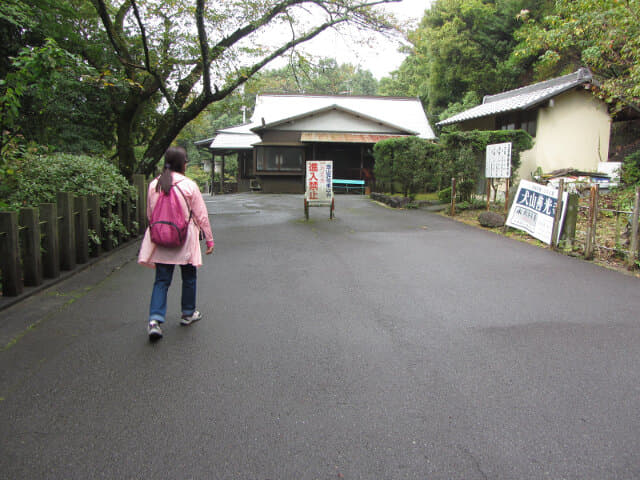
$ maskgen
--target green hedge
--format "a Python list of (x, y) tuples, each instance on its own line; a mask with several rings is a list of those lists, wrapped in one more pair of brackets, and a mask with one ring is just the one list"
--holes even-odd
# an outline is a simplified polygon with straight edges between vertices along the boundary
[[(99, 156), (78, 155), (55, 153), (53, 154), (27, 154), (14, 162), (12, 176), (6, 178), (7, 184), (0, 199), (0, 210), (17, 210), (22, 207), (35, 207), (42, 203), (55, 203), (57, 192), (68, 192), (78, 196), (85, 195), (99, 195), (102, 207), (110, 206), (115, 208), (119, 202), (127, 196), (131, 199), (135, 198), (136, 190), (119, 171), (117, 167), (106, 158)], [(104, 220), (105, 233), (113, 239), (118, 232), (127, 234), (121, 220), (115, 213), (109, 218)]]

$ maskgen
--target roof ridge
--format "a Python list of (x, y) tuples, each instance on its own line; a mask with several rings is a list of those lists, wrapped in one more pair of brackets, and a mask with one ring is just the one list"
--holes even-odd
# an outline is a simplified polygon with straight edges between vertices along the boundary
[(270, 96), (271, 97), (301, 97), (314, 98), (312, 97), (320, 98), (357, 99), (393, 100), (407, 100), (417, 101), (421, 100), (417, 96), (413, 97), (407, 96), (393, 96), (371, 95), (358, 95), (336, 94), (315, 94), (293, 93), (266, 92), (256, 95), (262, 97)]
[(486, 95), (483, 99), (483, 104), (485, 104), (501, 100), (523, 94), (525, 94), (561, 85), (567, 83), (576, 83), (576, 85), (594, 80), (589, 68), (583, 67), (574, 72), (563, 76), (557, 77), (533, 84), (492, 95)]

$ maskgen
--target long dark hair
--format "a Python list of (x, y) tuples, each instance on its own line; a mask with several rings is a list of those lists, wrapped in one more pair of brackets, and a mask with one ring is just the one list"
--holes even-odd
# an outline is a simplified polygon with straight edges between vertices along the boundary
[(159, 178), (156, 188), (157, 192), (161, 190), (166, 194), (168, 194), (173, 185), (172, 172), (184, 174), (186, 168), (187, 158), (187, 151), (182, 147), (169, 147), (165, 153), (164, 157), (165, 159), (164, 169)]

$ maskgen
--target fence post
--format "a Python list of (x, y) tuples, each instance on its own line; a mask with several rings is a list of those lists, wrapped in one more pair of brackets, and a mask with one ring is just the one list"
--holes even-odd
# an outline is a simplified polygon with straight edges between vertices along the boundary
[(87, 197), (88, 207), (88, 228), (94, 231), (95, 235), (100, 241), (92, 246), (91, 253), (91, 257), (98, 257), (101, 252), (101, 245), (102, 231), (101, 226), (100, 203), (99, 195), (90, 195)]
[(39, 285), (43, 282), (42, 265), (42, 261), (40, 249), (41, 244), (39, 212), (37, 208), (32, 207), (20, 209), (19, 218), (19, 224), (22, 229), (20, 236), (20, 241), (22, 248), (22, 258), (24, 281), (24, 286), (35, 286)]
[(455, 214), (455, 209), (456, 189), (456, 178), (452, 176), (451, 183), (451, 202), (450, 215), (453, 217)]
[(491, 185), (491, 180), (492, 179), (488, 178), (486, 180), (486, 210), (489, 211), (490, 209), (490, 205)]
[(560, 179), (559, 184), (556, 207), (552, 229), (552, 233), (551, 244), (552, 249), (557, 249), (558, 243), (558, 232), (561, 227), (560, 223), (560, 219), (562, 216), (563, 205), (564, 183), (564, 179)]
[(640, 187), (636, 187), (635, 193), (634, 208), (632, 216), (631, 227), (631, 235), (629, 252), (627, 262), (627, 267), (633, 267), (636, 261), (638, 253), (638, 224), (640, 212)]
[(590, 190), (590, 201), (589, 206), (585, 253), (585, 259), (591, 259), (593, 255), (596, 233), (598, 209), (598, 194), (599, 192), (598, 185), (593, 185)]
[(2, 292), (4, 296), (17, 296), (23, 292), (22, 274), (20, 258), (18, 234), (18, 214), (15, 212), (0, 212), (0, 267), (2, 274)]
[[(101, 226), (102, 233), (101, 236), (102, 249), (105, 251), (109, 251), (112, 250), (114, 245), (114, 240), (110, 237), (113, 235), (112, 232), (108, 232)], [(112, 209), (111, 205), (106, 205), (105, 210), (105, 214), (101, 215), (101, 219), (111, 219), (112, 215)]]
[(138, 225), (138, 229), (137, 233), (141, 234), (145, 232), (147, 221), (146, 209), (147, 201), (147, 189), (144, 175), (140, 174), (134, 174), (132, 177), (133, 184), (137, 191), (135, 206), (136, 211), (135, 214)]
[(563, 231), (562, 232), (561, 239), (566, 242), (572, 250), (575, 241), (576, 229), (578, 215), (579, 195), (574, 193), (568, 195), (567, 206)]
[(58, 211), (60, 215), (59, 243), (60, 249), (60, 261), (62, 270), (72, 270), (75, 266), (76, 253), (75, 252), (75, 224), (73, 212), (73, 194), (64, 192), (58, 192), (57, 197)]
[(123, 235), (125, 239), (129, 239), (133, 234), (131, 230), (131, 202), (129, 197), (125, 196), (121, 203), (122, 205), (122, 221), (127, 233)]
[[(123, 212), (123, 202), (120, 200), (116, 202), (115, 213), (118, 217), (119, 218), (122, 225), (124, 225)], [(114, 246), (120, 246), (123, 242), (123, 234), (119, 228), (115, 236), (116, 241), (116, 245)]]
[(46, 278), (57, 278), (60, 274), (59, 236), (57, 208), (56, 203), (45, 203), (40, 205), (40, 217), (42, 221), (44, 237), (43, 240), (43, 247), (44, 251), (42, 257), (43, 273)]
[(79, 265), (87, 262), (89, 258), (88, 212), (87, 198), (85, 196), (75, 197), (75, 209), (76, 213), (75, 224), (76, 246), (76, 261)]

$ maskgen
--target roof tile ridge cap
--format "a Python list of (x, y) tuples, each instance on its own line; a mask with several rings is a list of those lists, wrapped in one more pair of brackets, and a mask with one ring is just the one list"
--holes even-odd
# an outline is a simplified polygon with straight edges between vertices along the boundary
[(553, 78), (540, 82), (492, 95), (486, 95), (483, 99), (482, 105), (505, 99), (515, 97), (519, 95), (530, 93), (561, 85), (567, 83), (591, 81), (593, 78), (591, 72), (586, 67), (582, 67), (575, 72), (562, 76)]

